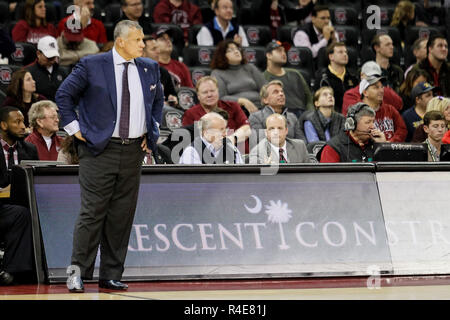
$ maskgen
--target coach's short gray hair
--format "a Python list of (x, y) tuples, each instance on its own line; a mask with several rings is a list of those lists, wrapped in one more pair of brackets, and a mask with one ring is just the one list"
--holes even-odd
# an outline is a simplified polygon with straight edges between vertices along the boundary
[(118, 37), (125, 38), (128, 36), (129, 31), (131, 28), (135, 28), (142, 31), (144, 29), (137, 22), (129, 20), (123, 20), (118, 23), (114, 29), (114, 40), (115, 42)]
[(49, 100), (42, 100), (33, 104), (28, 112), (28, 114), (29, 122), (31, 127), (36, 128), (38, 127), (37, 120), (39, 119), (43, 119), (45, 116), (45, 109), (49, 108), (54, 110), (58, 112), (58, 108), (56, 104), (53, 101)]

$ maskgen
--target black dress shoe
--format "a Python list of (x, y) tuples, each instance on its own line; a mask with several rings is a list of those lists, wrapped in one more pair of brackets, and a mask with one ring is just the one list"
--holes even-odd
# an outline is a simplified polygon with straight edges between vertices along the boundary
[(76, 276), (72, 275), (73, 276), (69, 276), (66, 283), (70, 293), (83, 293), (84, 291), (84, 287), (83, 282), (80, 276)]
[(12, 275), (5, 271), (1, 271), (0, 274), (0, 285), (5, 286), (11, 285), (13, 283), (14, 279), (14, 277)]
[(127, 290), (129, 286), (119, 281), (111, 280), (99, 280), (99, 282), (98, 284), (100, 288), (114, 290)]

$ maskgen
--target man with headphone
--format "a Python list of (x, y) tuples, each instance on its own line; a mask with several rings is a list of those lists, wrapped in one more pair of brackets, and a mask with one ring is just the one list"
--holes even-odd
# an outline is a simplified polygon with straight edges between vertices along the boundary
[(373, 158), (374, 148), (374, 143), (386, 142), (386, 138), (383, 132), (376, 128), (374, 122), (376, 113), (369, 105), (359, 102), (349, 108), (343, 131), (331, 139), (327, 143), (318, 154), (317, 157), (321, 163), (350, 162), (371, 162)]

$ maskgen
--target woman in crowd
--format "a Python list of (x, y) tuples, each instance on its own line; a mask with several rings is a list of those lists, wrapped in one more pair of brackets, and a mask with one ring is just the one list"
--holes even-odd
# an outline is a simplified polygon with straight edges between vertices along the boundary
[(67, 136), (61, 143), (61, 148), (58, 153), (57, 161), (63, 162), (67, 164), (79, 164), (79, 160), (78, 155), (75, 144), (74, 145), (74, 140), (73, 136)]
[(46, 17), (46, 9), (44, 0), (26, 0), (24, 8), (24, 19), (17, 22), (12, 31), (12, 37), (14, 42), (27, 42), (37, 44), (40, 38), (49, 35), (57, 38), (57, 30), (53, 24), (47, 22)]
[(390, 25), (397, 28), (403, 41), (406, 39), (406, 27), (415, 25), (415, 7), (413, 3), (409, 1), (405, 0), (406, 1), (400, 1), (395, 8)]
[[(428, 102), (426, 112), (433, 111), (439, 111), (443, 113), (447, 124), (447, 128), (449, 128), (450, 122), (450, 98), (440, 96), (436, 96)], [(428, 135), (424, 132), (423, 124), (418, 126), (415, 131), (411, 142), (424, 142)]]
[(335, 102), (334, 97), (334, 92), (331, 87), (323, 86), (314, 93), (313, 102), (316, 110), (306, 111), (300, 118), (300, 127), (305, 136), (304, 140), (305, 140), (307, 144), (321, 141), (326, 142), (335, 135), (336, 135), (344, 129), (345, 117), (341, 114), (334, 111), (334, 106)]
[(248, 63), (239, 44), (231, 40), (226, 40), (219, 43), (214, 53), (211, 63), (211, 76), (216, 78), (218, 82), (219, 92), (219, 96), (221, 100), (226, 100), (235, 101), (246, 108), (249, 113), (257, 111), (260, 106), (260, 100), (259, 91), (266, 81), (262, 73), (256, 66)]
[(13, 73), (11, 81), (7, 89), (7, 96), (3, 102), (3, 106), (14, 106), (19, 108), (24, 116), (25, 120), (25, 124), (27, 128), (29, 127), (28, 116), (28, 112), (32, 104), (38, 101), (46, 100), (46, 97), (37, 93), (36, 92), (36, 84), (30, 72), (24, 69), (22, 69)]
[(407, 110), (415, 104), (414, 100), (411, 97), (411, 92), (414, 87), (421, 82), (429, 82), (432, 80), (428, 78), (428, 74), (425, 70), (421, 69), (411, 69), (406, 78), (401, 85), (399, 91), (401, 97), (403, 101), (403, 106), (402, 110)]

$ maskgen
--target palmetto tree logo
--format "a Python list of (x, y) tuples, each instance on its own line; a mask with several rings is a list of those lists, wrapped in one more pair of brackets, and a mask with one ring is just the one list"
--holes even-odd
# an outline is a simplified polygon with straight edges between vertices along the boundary
[[(265, 205), (266, 210), (265, 211), (268, 217), (268, 221), (272, 223), (278, 223), (280, 233), (281, 243), (279, 246), (280, 249), (285, 250), (289, 248), (289, 245), (286, 244), (284, 233), (283, 224), (288, 222), (292, 217), (291, 213), (293, 212), (288, 207), (288, 203), (284, 203), (280, 200), (276, 201), (270, 200), (269, 205)], [(246, 205), (243, 205), (249, 213), (256, 214), (260, 213), (262, 209), (262, 203), (260, 199), (256, 196), (252, 195), (256, 202), (256, 206), (254, 208), (250, 208)]]

